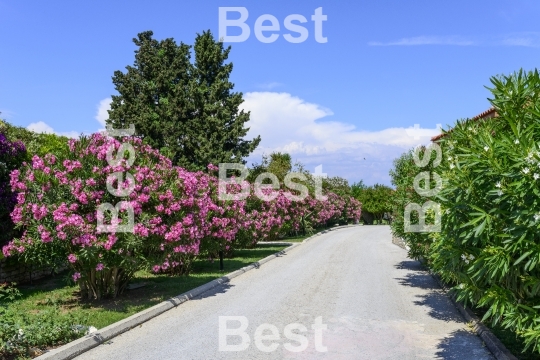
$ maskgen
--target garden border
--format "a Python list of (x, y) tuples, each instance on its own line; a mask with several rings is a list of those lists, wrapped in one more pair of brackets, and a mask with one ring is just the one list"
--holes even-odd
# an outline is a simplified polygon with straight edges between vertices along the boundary
[(94, 348), (119, 335), (136, 327), (153, 318), (186, 302), (191, 299), (200, 295), (216, 287), (227, 283), (232, 279), (237, 277), (251, 270), (259, 267), (269, 261), (275, 259), (306, 242), (316, 237), (334, 230), (350, 227), (359, 226), (357, 225), (345, 225), (328, 229), (311, 236), (298, 243), (286, 242), (260, 242), (260, 244), (287, 245), (291, 245), (286, 248), (274, 254), (268, 256), (254, 263), (186, 292), (171, 298), (99, 330), (55, 349), (50, 350), (35, 358), (41, 360), (65, 360), (72, 359), (81, 354)]

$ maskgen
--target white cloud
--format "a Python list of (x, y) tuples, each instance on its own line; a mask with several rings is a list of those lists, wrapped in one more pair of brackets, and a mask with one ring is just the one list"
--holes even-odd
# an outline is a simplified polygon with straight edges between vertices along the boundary
[(46, 133), (53, 134), (54, 132), (53, 128), (41, 121), (40, 121), (36, 123), (32, 123), (29, 125), (27, 127), (28, 130), (33, 131), (39, 133)]
[(534, 32), (528, 32), (524, 33), (517, 33), (506, 35), (502, 41), (502, 45), (512, 46), (535, 47), (540, 47), (540, 33)]
[(368, 42), (368, 46), (410, 46), (433, 45), (471, 46), (510, 46), (533, 47), (540, 47), (540, 32), (518, 32), (514, 33), (492, 36), (463, 37), (461, 36), (421, 36), (405, 38), (393, 41), (385, 42), (376, 41)]
[(39, 121), (39, 122), (29, 124), (27, 127), (28, 130), (33, 131), (38, 133), (42, 133), (55, 134), (72, 138), (78, 138), (80, 134), (79, 133), (75, 131), (65, 132), (55, 132), (53, 128), (44, 122), (43, 121)]
[(392, 161), (405, 151), (421, 143), (427, 143), (431, 137), (440, 133), (439, 128), (423, 129), (413, 125), (407, 128), (389, 128), (376, 131), (359, 130), (352, 124), (336, 121), (320, 121), (325, 117), (333, 115), (332, 111), (317, 104), (309, 103), (288, 93), (264, 92), (245, 93), (243, 106), (244, 110), (251, 111), (250, 129), (247, 139), (260, 135), (262, 139), (260, 146), (247, 161), (260, 162), (261, 154), (276, 151), (287, 152), (311, 168), (322, 163), (329, 176), (341, 176), (353, 181), (363, 179), (369, 183), (380, 182), (389, 183), (388, 171), (391, 167)]
[(106, 125), (106, 120), (107, 120), (109, 116), (107, 110), (110, 110), (110, 104), (112, 100), (111, 98), (107, 98), (100, 101), (97, 107), (97, 112), (95, 118), (104, 128)]
[(465, 46), (469, 46), (477, 44), (470, 39), (465, 38), (457, 36), (419, 36), (417, 37), (403, 38), (399, 40), (395, 41), (385, 42), (369, 42), (368, 45), (373, 46), (408, 46), (431, 45), (444, 45)]

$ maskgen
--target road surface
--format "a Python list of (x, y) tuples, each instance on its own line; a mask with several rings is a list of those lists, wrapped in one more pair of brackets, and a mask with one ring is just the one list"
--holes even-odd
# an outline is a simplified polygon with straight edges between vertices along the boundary
[[(423, 271), (418, 262), (407, 258), (406, 251), (391, 243), (390, 229), (386, 226), (359, 226), (336, 230), (312, 239), (284, 255), (232, 280), (229, 284), (206, 293), (145, 323), (78, 357), (79, 360), (100, 359), (128, 360), (149, 359), (398, 359), (494, 359), (479, 337), (471, 333), (460, 314), (429, 274)], [(232, 335), (236, 329), (244, 335)], [(280, 340), (272, 340), (272, 334)]]

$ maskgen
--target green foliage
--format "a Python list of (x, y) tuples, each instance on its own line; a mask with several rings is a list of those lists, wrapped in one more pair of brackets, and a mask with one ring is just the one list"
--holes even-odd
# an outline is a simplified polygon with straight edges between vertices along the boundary
[(37, 133), (22, 127), (12, 125), (5, 121), (0, 119), (0, 132), (4, 134), (11, 141), (22, 141), (25, 146), (27, 151), (25, 159), (27, 162), (31, 161), (33, 155), (37, 155), (42, 157), (49, 153), (55, 154), (61, 160), (68, 151), (68, 142), (69, 138), (55, 134)]
[(15, 287), (17, 283), (10, 283), (12, 284), (4, 283), (0, 283), (0, 307), (6, 306), (9, 302), (11, 302), (20, 297), (21, 297), (21, 294), (19, 290)]
[(540, 251), (538, 230), (540, 226), (540, 187), (538, 181), (540, 177), (540, 78), (537, 71), (526, 73), (522, 71), (512, 75), (491, 78), (493, 86), (491, 102), (500, 117), (481, 122), (460, 121), (442, 144), (445, 156), (449, 160), (442, 165), (447, 184), (441, 195), (441, 202), (446, 211), (441, 235), (432, 246), (441, 252), (432, 256), (433, 267), (447, 278), (459, 283), (457, 290), (461, 298), (474, 304), (488, 308), (485, 318), (513, 329), (525, 338), (526, 344), (540, 352), (540, 339), (538, 310), (540, 306)]
[(385, 213), (390, 213), (392, 209), (391, 199), (394, 192), (392, 188), (381, 184), (376, 184), (372, 186), (365, 186), (362, 181), (353, 185), (351, 192), (356, 199), (362, 203), (362, 210), (364, 214), (363, 218), (366, 219), (366, 213), (368, 213), (380, 222), (382, 220)]
[(81, 320), (71, 315), (62, 314), (59, 308), (44, 311), (34, 314), (16, 312), (7, 308), (0, 308), (0, 356), (21, 356), (28, 357), (31, 355), (29, 351), (31, 347), (42, 348), (49, 346), (58, 346), (74, 340), (84, 334), (87, 328), (86, 326), (73, 326)]
[[(459, 300), (487, 309), (484, 319), (513, 331), (524, 338), (526, 346), (540, 352), (540, 179), (540, 77), (537, 71), (527, 73), (522, 71), (511, 75), (491, 78), (493, 96), (490, 100), (499, 116), (485, 121), (461, 120), (440, 142), (443, 152), (442, 165), (434, 169), (444, 180), (444, 187), (435, 200), (442, 205), (442, 231), (438, 233), (404, 233), (402, 223), (394, 222), (393, 233), (404, 238), (411, 248), (412, 255), (425, 257), (430, 267), (446, 281), (454, 284)], [(398, 216), (408, 202), (424, 203), (428, 199), (419, 197), (412, 188), (412, 182), (419, 169), (414, 169), (410, 152), (397, 160), (392, 175), (397, 194), (394, 198)]]
[(337, 176), (335, 177), (330, 177), (323, 179), (323, 188), (324, 190), (332, 192), (341, 196), (351, 196), (351, 188), (349, 185), (348, 180)]
[(363, 190), (367, 188), (367, 185), (362, 181), (364, 180), (360, 180), (356, 183), (353, 183), (351, 186), (351, 196), (354, 196), (352, 197), (357, 198)]
[(275, 175), (282, 182), (287, 174), (291, 172), (292, 168), (291, 158), (290, 154), (286, 153), (274, 152), (270, 154), (270, 160), (268, 164), (267, 171)]
[[(250, 183), (254, 183), (258, 176), (267, 172), (274, 174), (280, 182), (280, 186), (284, 186), (284, 179), (287, 174), (291, 172), (298, 172), (297, 163), (293, 166), (290, 154), (278, 152), (273, 152), (268, 155), (263, 154), (261, 163), (255, 163), (249, 170), (249, 174), (247, 179)], [(263, 183), (267, 184), (271, 183), (269, 179), (266, 179)]]
[[(394, 161), (394, 166), (390, 173), (392, 183), (395, 188), (391, 201), (393, 216), (393, 220), (391, 225), (393, 236), (401, 238), (405, 241), (410, 248), (409, 252), (409, 256), (413, 258), (425, 258), (428, 254), (429, 246), (432, 241), (428, 233), (418, 232), (405, 232), (404, 225), (404, 212), (407, 205), (416, 203), (421, 206), (427, 201), (432, 199), (419, 195), (415, 189), (413, 183), (416, 176), (420, 173), (426, 171), (430, 173), (436, 172), (433, 166), (436, 154), (432, 151), (430, 160), (426, 166), (420, 167), (415, 164), (413, 157), (414, 150), (410, 150)], [(411, 212), (411, 224), (417, 224), (419, 220), (418, 212)], [(428, 218), (426, 222), (428, 225), (433, 218)]]
[(197, 35), (194, 47), (194, 62), (190, 63), (191, 47), (183, 43), (178, 44), (171, 38), (159, 41), (152, 38), (153, 31), (141, 32), (133, 41), (137, 46), (134, 65), (126, 67), (126, 74), (116, 70), (113, 77), (113, 82), (119, 95), (113, 95), (107, 123), (115, 128), (127, 128), (131, 124), (135, 125), (137, 135), (141, 136), (145, 142), (170, 157), (175, 164), (190, 170), (199, 170), (206, 171), (208, 164), (240, 162), (256, 148), (260, 141), (260, 136), (250, 141), (243, 139), (249, 129), (243, 126), (249, 121), (249, 114), (238, 109), (242, 102), (242, 93), (232, 92), (233, 85), (229, 80), (233, 67), (232, 63), (225, 63), (228, 58), (231, 48), (224, 48), (223, 43), (215, 40), (211, 32), (207, 31)]
[(73, 326), (78, 322), (73, 316), (61, 314), (57, 308), (32, 314), (15, 311), (8, 305), (22, 296), (14, 284), (0, 284), (0, 356), (14, 355), (21, 356), (28, 356), (30, 347), (42, 347), (66, 343), (80, 336), (78, 333), (80, 329)]

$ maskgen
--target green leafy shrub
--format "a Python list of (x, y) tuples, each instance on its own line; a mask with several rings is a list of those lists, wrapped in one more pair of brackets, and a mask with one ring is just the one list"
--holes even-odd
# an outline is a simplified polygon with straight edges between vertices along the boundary
[(485, 318), (490, 318), (493, 323), (500, 322), (525, 337), (526, 344), (540, 352), (540, 235), (540, 107), (540, 79), (537, 71), (526, 73), (522, 71), (512, 75), (492, 78), (493, 88), (491, 101), (499, 116), (488, 121), (461, 121), (443, 141), (443, 149), (447, 160), (443, 166), (447, 184), (441, 195), (441, 202), (446, 209), (441, 236), (435, 238), (431, 259), (434, 269), (447, 279), (459, 283), (456, 287), (460, 298), (473, 304), (488, 308)]
[(14, 355), (25, 356), (30, 356), (29, 351), (31, 347), (44, 349), (49, 346), (56, 346), (61, 345), (81, 337), (81, 331), (87, 331), (88, 327), (84, 326), (76, 326), (81, 320), (70, 314), (64, 314), (58, 309), (43, 311), (36, 314), (31, 314), (15, 312), (7, 308), (0, 307), (0, 356)]
[[(392, 233), (395, 237), (402, 238), (409, 247), (409, 256), (413, 258), (426, 258), (429, 253), (430, 245), (432, 242), (430, 233), (421, 232), (414, 232), (406, 231), (404, 214), (406, 207), (410, 204), (418, 204), (421, 206), (433, 198), (420, 195), (414, 188), (414, 179), (419, 174), (426, 171), (430, 173), (437, 172), (433, 166), (436, 154), (431, 152), (430, 160), (426, 166), (420, 168), (414, 161), (414, 150), (411, 149), (400, 157), (394, 161), (394, 166), (390, 173), (392, 184), (396, 187), (390, 200), (390, 204), (393, 218), (391, 225)], [(410, 224), (417, 224), (419, 220), (419, 214), (411, 211)], [(431, 224), (434, 222), (433, 213), (428, 212), (426, 218), (426, 224)], [(429, 188), (434, 188), (435, 183), (431, 182)], [(426, 148), (420, 148), (419, 154)], [(422, 181), (419, 185), (423, 186), (425, 185)]]
[[(443, 189), (435, 200), (440, 203), (443, 212), (441, 233), (404, 233), (402, 219), (393, 223), (393, 232), (407, 240), (413, 256), (426, 258), (428, 265), (446, 281), (453, 284), (459, 298), (469, 304), (487, 309), (484, 318), (512, 330), (524, 338), (526, 346), (540, 353), (540, 104), (540, 78), (537, 71), (526, 73), (522, 71), (511, 75), (492, 78), (492, 104), (499, 116), (486, 120), (462, 120), (440, 140), (443, 156), (442, 164), (435, 169), (444, 179)], [(425, 202), (415, 194), (411, 186), (416, 171), (410, 153), (398, 159), (392, 174), (397, 189), (396, 202), (398, 216), (407, 202)]]
[(61, 161), (68, 151), (68, 142), (69, 138), (55, 134), (37, 133), (29, 130), (23, 127), (15, 126), (5, 121), (0, 119), (0, 132), (4, 134), (9, 141), (20, 141), (25, 145), (27, 152), (24, 160), (30, 162), (35, 154), (42, 157), (49, 153), (55, 154)]
[(5, 283), (0, 285), (0, 357), (7, 356), (28, 356), (30, 347), (40, 348), (44, 348), (48, 346), (60, 345), (80, 337), (80, 331), (87, 331), (88, 327), (82, 325), (76, 326), (83, 319), (76, 319), (75, 316), (62, 314), (58, 308), (37, 313), (32, 314), (21, 312), (15, 312), (8, 305), (22, 296), (19, 290), (15, 287), (15, 283), (9, 284)]
[(385, 213), (390, 213), (392, 210), (392, 205), (391, 200), (394, 192), (392, 188), (381, 184), (376, 184), (373, 186), (366, 186), (362, 183), (358, 184), (353, 184), (353, 196), (362, 203), (362, 208), (364, 215), (364, 222), (371, 224), (373, 219), (377, 220), (381, 222)]

